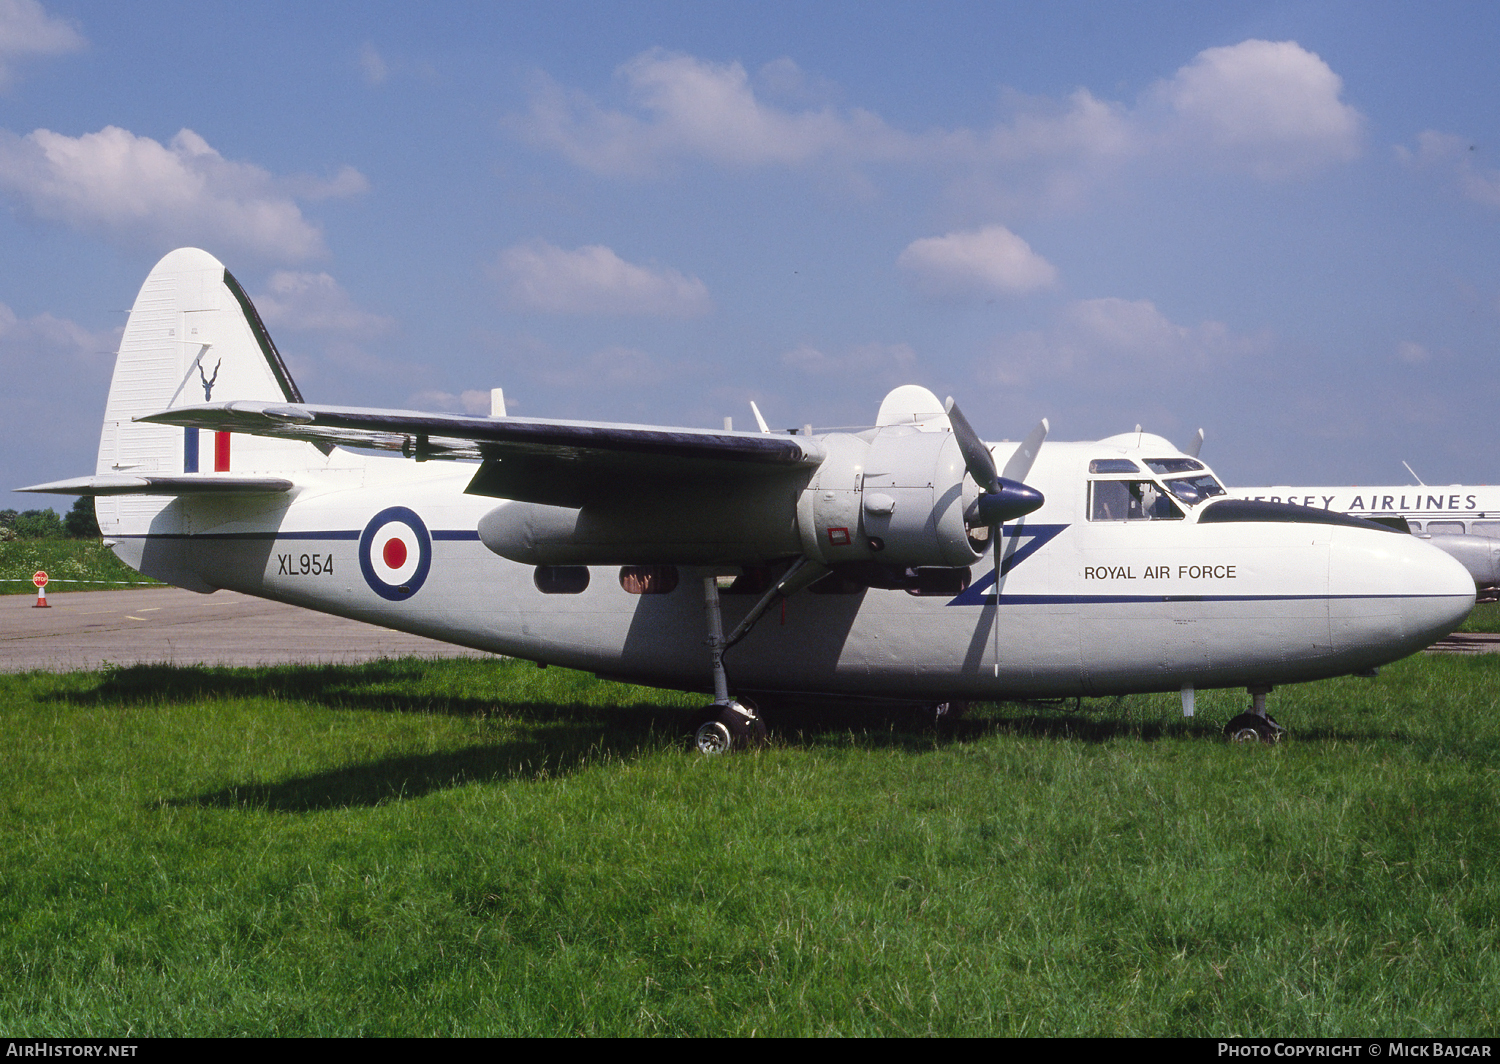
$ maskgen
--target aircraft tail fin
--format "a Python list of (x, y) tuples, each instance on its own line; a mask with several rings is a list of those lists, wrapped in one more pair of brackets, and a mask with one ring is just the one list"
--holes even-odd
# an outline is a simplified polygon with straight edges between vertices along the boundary
[[(280, 474), (323, 467), (327, 452), (312, 444), (138, 422), (134, 419), (178, 406), (237, 399), (300, 402), (303, 398), (245, 290), (215, 257), (197, 248), (182, 248), (168, 254), (152, 269), (135, 301), (121, 341), (105, 412), (94, 478), (177, 478), (202, 474)], [(104, 531), (134, 525), (168, 500), (100, 498), (96, 504)]]

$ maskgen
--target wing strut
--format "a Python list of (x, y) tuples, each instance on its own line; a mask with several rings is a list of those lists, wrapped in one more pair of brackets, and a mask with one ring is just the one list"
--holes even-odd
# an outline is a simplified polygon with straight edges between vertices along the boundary
[(795, 561), (762, 597), (723, 643), (723, 650), (727, 651), (747, 634), (775, 601), (786, 598), (809, 585), (830, 571), (829, 567), (804, 556)]

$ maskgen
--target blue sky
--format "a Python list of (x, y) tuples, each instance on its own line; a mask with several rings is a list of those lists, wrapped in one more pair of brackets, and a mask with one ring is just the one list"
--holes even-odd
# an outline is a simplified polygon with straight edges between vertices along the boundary
[[(914, 382), (957, 397), (986, 438), (1018, 438), (1045, 415), (1056, 439), (1094, 439), (1140, 425), (1180, 442), (1206, 429), (1205, 459), (1232, 485), (1402, 483), (1406, 459), (1428, 483), (1494, 483), (1500, 290), (1500, 6), (1489, 3), (953, 3), (141, 4), (0, 0), (0, 468), (9, 486), (90, 473), (122, 314), (155, 260), (176, 246), (197, 245), (218, 256), (248, 288), (310, 401), (485, 413), (489, 387), (504, 386), (513, 415), (749, 427), (752, 398), (775, 426), (867, 425), (888, 388)], [(38, 497), (10, 494), (0, 506), (34, 507)]]

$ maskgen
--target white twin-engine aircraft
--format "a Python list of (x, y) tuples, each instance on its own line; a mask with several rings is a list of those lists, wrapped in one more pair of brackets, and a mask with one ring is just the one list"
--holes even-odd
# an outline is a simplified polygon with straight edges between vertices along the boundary
[(1189, 713), (1195, 688), (1246, 686), (1253, 706), (1225, 729), (1233, 738), (1274, 740), (1281, 729), (1264, 712), (1272, 685), (1371, 671), (1447, 635), (1474, 605), (1474, 582), (1455, 560), (1410, 535), (1323, 509), (1230, 498), (1209, 469), (1162, 438), (1137, 431), (1090, 443), (1046, 443), (1045, 420), (1022, 444), (983, 444), (957, 407), (914, 385), (890, 392), (869, 430), (820, 434), (725, 431), (330, 407), (304, 401), (243, 289), (214, 257), (193, 248), (167, 254), (148, 277), (128, 318), (109, 395), (95, 475), (24, 489), (94, 496), (106, 543), (140, 572), (204, 594), (223, 587), (485, 650), (647, 684), (715, 693), (694, 724), (697, 748), (710, 753), (753, 742), (765, 731), (752, 700), (844, 697), (939, 706), (964, 700), (1050, 698), (1180, 690)]

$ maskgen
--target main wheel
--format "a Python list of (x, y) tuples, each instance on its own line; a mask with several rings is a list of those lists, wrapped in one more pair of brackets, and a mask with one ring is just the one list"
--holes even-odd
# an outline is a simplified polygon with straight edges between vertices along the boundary
[(1273, 719), (1250, 713), (1243, 713), (1231, 719), (1225, 726), (1224, 733), (1229, 742), (1259, 742), (1269, 744), (1276, 743), (1284, 730)]
[(716, 717), (702, 723), (695, 729), (693, 741), (698, 752), (705, 755), (717, 755), (729, 752), (734, 748), (734, 741), (731, 729)]
[(690, 724), (693, 735), (693, 745), (702, 755), (717, 755), (746, 749), (764, 744), (767, 734), (765, 724), (754, 712), (753, 703), (741, 699), (740, 703), (728, 705), (709, 705), (695, 714)]

